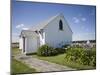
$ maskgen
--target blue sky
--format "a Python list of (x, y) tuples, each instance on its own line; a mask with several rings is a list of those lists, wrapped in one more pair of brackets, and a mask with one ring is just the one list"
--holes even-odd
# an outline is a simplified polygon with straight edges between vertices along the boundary
[(19, 37), (18, 37), (22, 29), (27, 29), (33, 26), (35, 26), (40, 23), (60, 13), (62, 13), (69, 24), (69, 25), (71, 28), (73, 32), (73, 40), (90, 40), (95, 39), (95, 26), (96, 28), (95, 13), (96, 13), (95, 10), (96, 10), (95, 6), (87, 6), (79, 5), (63, 4), (57, 4), (43, 3), (27, 2), (19, 2), (13, 1), (12, 4), (12, 42), (17, 42)]

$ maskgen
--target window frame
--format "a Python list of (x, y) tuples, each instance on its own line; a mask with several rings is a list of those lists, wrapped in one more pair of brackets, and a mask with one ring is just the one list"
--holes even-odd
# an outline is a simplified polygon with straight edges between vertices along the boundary
[(59, 20), (59, 30), (63, 31), (63, 24), (62, 20)]

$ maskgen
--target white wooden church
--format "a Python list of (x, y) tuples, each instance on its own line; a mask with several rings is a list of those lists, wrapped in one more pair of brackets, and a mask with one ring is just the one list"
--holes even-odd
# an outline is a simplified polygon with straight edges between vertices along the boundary
[(63, 15), (64, 14), (59, 14), (55, 16), (54, 16), (48, 20), (38, 25), (36, 26), (38, 27), (33, 27), (27, 30), (23, 30), (21, 31), (19, 45), (20, 45), (19, 47), (22, 51), (22, 52), (26, 54), (28, 53), (32, 53), (37, 51), (38, 47), (42, 46), (40, 45), (49, 44), (47, 45), (51, 46), (55, 48), (60, 47), (63, 45), (67, 44), (71, 44), (72, 42), (72, 35), (73, 33), (68, 23)]

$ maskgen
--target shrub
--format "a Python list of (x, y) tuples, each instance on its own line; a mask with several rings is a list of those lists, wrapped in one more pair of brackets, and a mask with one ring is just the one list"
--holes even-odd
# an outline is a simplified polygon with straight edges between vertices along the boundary
[(95, 50), (85, 50), (84, 53), (84, 55), (82, 59), (83, 59), (82, 63), (83, 61), (83, 64), (89, 65), (96, 66), (96, 54)]
[(95, 66), (96, 66), (96, 50), (92, 49), (94, 50), (91, 50), (90, 54), (90, 58), (91, 60), (90, 65)]
[(57, 54), (61, 54), (66, 52), (66, 49), (62, 48), (55, 48), (55, 49), (57, 53)]
[(70, 44), (66, 44), (62, 46), (62, 48), (66, 48), (70, 47)]
[[(77, 47), (73, 48), (75, 47), (71, 47), (67, 49), (66, 54), (66, 58), (68, 58), (67, 61), (77, 61), (79, 58), (79, 56), (80, 58), (82, 53), (83, 55), (83, 49), (81, 48), (75, 48)], [(69, 58), (70, 56), (70, 60)]]
[(90, 65), (95, 67), (96, 65), (96, 49), (95, 51), (93, 47), (91, 50), (85, 50), (85, 48), (80, 48), (82, 47), (77, 48), (75, 47), (71, 47), (69, 48), (68, 48), (66, 52), (66, 56), (67, 62), (74, 61), (72, 62), (76, 62), (80, 64), (86, 65)]
[(83, 50), (83, 54), (80, 56), (78, 60), (81, 60), (77, 62), (80, 62), (78, 63), (85, 65), (89, 65), (90, 61), (90, 57), (89, 57), (87, 52)]
[(95, 55), (90, 58), (92, 58), (91, 65), (95, 67), (96, 65), (96, 55)]
[(37, 55), (42, 56), (52, 56), (57, 54), (57, 52), (54, 48), (49, 46), (46, 44), (44, 45), (42, 45), (42, 46), (38, 48)]

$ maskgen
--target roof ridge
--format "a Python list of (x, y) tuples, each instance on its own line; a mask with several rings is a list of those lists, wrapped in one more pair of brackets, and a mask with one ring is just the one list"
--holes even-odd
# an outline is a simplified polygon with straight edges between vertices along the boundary
[(33, 31), (42, 29), (50, 22), (54, 19), (59, 16), (63, 16), (63, 14), (61, 13), (56, 14), (58, 15), (53, 16), (47, 20), (46, 20), (43, 22), (42, 22), (39, 24), (29, 29), (29, 30), (33, 30)]

